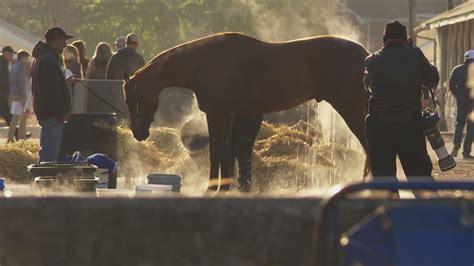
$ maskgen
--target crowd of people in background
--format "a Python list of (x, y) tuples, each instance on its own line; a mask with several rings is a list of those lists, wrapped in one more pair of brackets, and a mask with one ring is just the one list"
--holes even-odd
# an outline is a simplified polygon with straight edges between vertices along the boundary
[[(131, 32), (126, 36), (120, 36), (114, 41), (115, 53), (109, 44), (105, 42), (97, 43), (92, 59), (87, 58), (87, 46), (85, 42), (79, 39), (67, 45), (67, 41), (74, 37), (58, 27), (52, 27), (46, 32), (44, 41), (39, 41), (35, 46), (31, 55), (26, 51), (22, 50), (17, 52), (12, 47), (7, 45), (3, 46), (0, 58), (0, 115), (9, 127), (8, 142), (12, 142), (30, 137), (30, 133), (26, 132), (27, 117), (34, 112), (41, 127), (40, 146), (40, 161), (56, 161), (62, 135), (63, 123), (68, 121), (68, 116), (71, 111), (71, 96), (68, 88), (80, 79), (101, 80), (107, 79), (114, 80), (121, 80), (125, 71), (131, 76), (146, 63), (143, 56), (137, 53), (139, 38), (137, 34)], [(467, 131), (464, 143), (463, 155), (464, 159), (474, 159), (471, 155), (471, 145), (474, 138), (474, 123), (467, 118), (473, 104), (466, 85), (468, 69), (472, 68), (474, 60), (474, 51), (467, 51), (465, 57), (465, 63), (455, 68), (450, 78), (449, 88), (456, 98), (457, 104), (456, 127), (452, 155), (456, 156), (461, 145), (463, 129), (467, 123)], [(406, 28), (397, 21), (387, 25), (385, 37), (390, 37), (391, 30), (397, 34), (395, 40), (385, 41), (383, 50), (406, 51), (403, 49), (389, 49), (393, 47), (402, 48), (406, 46)], [(424, 138), (420, 138), (419, 144), (424, 153), (420, 155), (427, 165), (431, 165), (427, 159)]]
[[(131, 76), (146, 63), (143, 56), (137, 52), (139, 41), (138, 34), (130, 33), (125, 36), (119, 36), (113, 44), (115, 49), (107, 42), (99, 42), (91, 59), (87, 57), (87, 44), (82, 40), (77, 40), (54, 52), (58, 54), (57, 63), (68, 86), (73, 85), (76, 81), (81, 79), (102, 80), (106, 79), (115, 80), (121, 80), (125, 70)], [(16, 51), (6, 43), (3, 46), (0, 58), (0, 115), (9, 127), (8, 142), (29, 138), (31, 134), (26, 131), (27, 117), (34, 113), (33, 103), (36, 98), (32, 94), (32, 75), (34, 76), (32, 65), (39, 57), (33, 53), (33, 57), (25, 50)], [(51, 28), (45, 35), (45, 45), (47, 45), (46, 34), (51, 31), (61, 38), (63, 31), (58, 28)], [(42, 119), (36, 114), (41, 126)], [(48, 134), (53, 136), (58, 134)]]

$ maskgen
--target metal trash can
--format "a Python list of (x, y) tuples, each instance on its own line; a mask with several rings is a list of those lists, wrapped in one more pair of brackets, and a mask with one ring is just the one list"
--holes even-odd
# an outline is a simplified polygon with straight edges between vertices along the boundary
[(34, 177), (34, 183), (33, 188), (37, 191), (43, 191), (64, 192), (68, 191), (83, 192), (94, 192), (98, 183), (99, 178), (94, 177), (94, 173), (98, 167), (90, 164), (68, 164), (46, 163), (42, 164), (35, 164), (27, 166), (27, 170), (32, 177)]
[(115, 113), (89, 113), (87, 114), (71, 114), (68, 123), (65, 124), (59, 157), (60, 159), (67, 154), (71, 155), (76, 151), (80, 151), (83, 155), (88, 156), (97, 153), (103, 153), (108, 155), (112, 160), (117, 161), (117, 119)]

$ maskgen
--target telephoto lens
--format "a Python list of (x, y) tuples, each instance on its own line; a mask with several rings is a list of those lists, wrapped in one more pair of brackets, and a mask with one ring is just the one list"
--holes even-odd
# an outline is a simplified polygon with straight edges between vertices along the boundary
[(435, 151), (438, 158), (438, 163), (441, 171), (445, 172), (455, 167), (456, 165), (455, 159), (449, 154), (445, 146), (445, 143), (441, 135), (439, 129), (435, 126), (440, 119), (437, 113), (435, 112), (424, 111), (422, 114), (422, 125), (426, 136), (433, 150)]

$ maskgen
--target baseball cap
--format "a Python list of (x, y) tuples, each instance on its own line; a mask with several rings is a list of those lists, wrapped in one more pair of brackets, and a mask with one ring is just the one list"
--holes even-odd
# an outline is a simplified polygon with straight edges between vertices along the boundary
[(470, 50), (466, 51), (465, 55), (465, 59), (474, 59), (474, 50)]
[(137, 43), (139, 40), (138, 35), (134, 33), (129, 33), (126, 38), (126, 43), (128, 44), (133, 43)]
[(126, 38), (125, 36), (119, 36), (114, 43), (116, 45), (120, 47), (121, 47), (125, 46)]
[(45, 39), (47, 40), (51, 40), (57, 37), (62, 37), (66, 39), (70, 39), (74, 37), (73, 35), (69, 34), (66, 33), (62, 28), (58, 27), (51, 27), (53, 28), (49, 28), (45, 34)]
[(6, 52), (10, 52), (11, 53), (16, 54), (17, 52), (13, 50), (14, 49), (10, 46), (4, 46), (2, 49), (2, 53)]

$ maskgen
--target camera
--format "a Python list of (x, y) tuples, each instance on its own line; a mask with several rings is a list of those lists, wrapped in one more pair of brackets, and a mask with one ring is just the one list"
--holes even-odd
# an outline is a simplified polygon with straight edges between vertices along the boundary
[(439, 129), (435, 126), (440, 120), (439, 116), (436, 112), (428, 111), (422, 111), (422, 126), (425, 134), (432, 148), (436, 153), (438, 158), (438, 162), (440, 169), (444, 172), (449, 170), (455, 167), (456, 163), (454, 159), (448, 152), (445, 146), (445, 143), (441, 135)]

